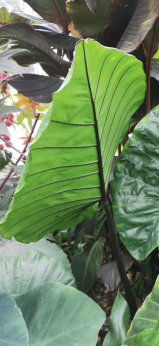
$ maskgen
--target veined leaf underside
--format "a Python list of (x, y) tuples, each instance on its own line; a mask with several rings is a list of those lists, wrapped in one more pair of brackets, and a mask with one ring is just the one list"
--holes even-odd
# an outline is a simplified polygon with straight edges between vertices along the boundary
[(14, 235), (16, 239), (23, 242), (36, 241), (45, 235), (56, 230), (66, 229), (82, 221), (85, 216), (92, 217), (93, 213), (93, 204), (99, 202), (106, 189), (112, 162), (117, 146), (122, 139), (128, 128), (130, 118), (143, 101), (145, 92), (145, 76), (140, 62), (135, 58), (117, 50), (103, 47), (91, 39), (77, 44), (76, 49), (76, 55), (68, 76), (60, 89), (53, 97), (53, 103), (42, 123), (34, 142), (30, 147), (30, 151), (22, 178), (15, 194), (9, 212), (4, 219), (0, 227), (0, 231), (4, 237), (10, 238)]

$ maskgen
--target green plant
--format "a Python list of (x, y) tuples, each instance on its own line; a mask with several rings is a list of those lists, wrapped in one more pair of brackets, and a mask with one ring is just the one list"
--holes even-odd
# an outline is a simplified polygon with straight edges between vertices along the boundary
[[(30, 346), (34, 344), (38, 346), (43, 343), (48, 346), (51, 346), (55, 341), (59, 345), (63, 345), (63, 339), (66, 345), (74, 345), (74, 339), (78, 343), (84, 345), (95, 345), (98, 331), (104, 321), (104, 314), (96, 304), (88, 297), (71, 286), (75, 286), (75, 281), (66, 257), (63, 252), (55, 244), (49, 248), (45, 239), (35, 244), (24, 245), (16, 242), (6, 243), (0, 250), (1, 273), (0, 288), (0, 308), (1, 312), (0, 317), (0, 342), (2, 345), (6, 343), (11, 346), (14, 343), (19, 346), (26, 345)], [(87, 319), (87, 313), (91, 309), (91, 318)], [(30, 250), (32, 246), (38, 250)], [(89, 325), (91, 328), (91, 336), (89, 332)]]
[[(47, 0), (44, 5), (42, 0), (35, 2), (27, 0), (31, 7), (44, 18), (31, 17), (21, 13), (21, 17), (27, 17), (32, 24), (14, 22), (14, 15), (9, 15), (4, 9), (0, 11), (0, 17), (4, 12), (6, 23), (0, 29), (0, 38), (3, 43), (13, 38), (12, 47), (8, 46), (2, 53), (0, 62), (9, 70), (9, 65), (19, 73), (23, 67), (39, 62), (48, 76), (17, 75), (8, 78), (7, 81), (35, 101), (48, 102), (52, 100), (52, 92), (60, 88), (53, 98), (53, 104), (46, 116), (31, 148), (22, 177), (9, 210), (1, 224), (0, 232), (9, 240), (13, 235), (22, 242), (36, 241), (50, 232), (63, 231), (68, 238), (68, 249), (73, 256), (72, 265), (79, 289), (87, 292), (96, 278), (96, 270), (102, 259), (103, 239), (98, 238), (100, 222), (94, 234), (95, 241), (87, 244), (80, 253), (76, 253), (79, 243), (83, 237), (83, 230), (71, 248), (71, 233), (68, 229), (83, 220), (85, 216), (92, 218), (98, 204), (105, 209), (101, 217), (103, 223), (104, 213), (118, 267), (133, 317), (136, 310), (135, 301), (126, 276), (109, 204), (106, 195), (109, 174), (116, 150), (121, 151), (120, 144), (128, 131), (131, 116), (135, 125), (150, 108), (158, 104), (158, 97), (152, 76), (158, 80), (158, 23), (159, 6), (157, 0), (136, 0), (127, 4), (127, 0), (66, 1)], [(158, 177), (151, 171), (156, 169), (156, 144), (158, 140), (157, 110), (155, 110), (139, 125), (123, 151), (116, 170), (113, 194), (113, 205), (116, 224), (124, 244), (135, 258), (144, 259), (158, 245), (157, 192)], [(71, 20), (80, 34), (76, 33), (81, 38), (90, 37), (109, 47), (117, 47), (121, 51), (110, 48), (105, 48), (90, 40), (83, 41), (77, 44), (74, 61), (73, 59), (75, 45), (80, 39), (69, 35), (69, 30), (75, 33)], [(115, 314), (113, 309), (111, 322), (113, 332), (108, 335), (121, 345), (128, 327), (128, 320), (124, 324), (121, 335), (115, 337)], [(34, 292), (25, 294), (24, 300), (19, 299), (21, 309), (26, 314), (25, 304), (39, 296), (38, 305), (41, 298), (37, 287)], [(133, 342), (133, 346), (137, 346), (145, 338), (157, 337), (157, 330), (140, 333)], [(123, 316), (127, 315), (127, 308), (118, 294), (117, 307), (123, 309)], [(146, 83), (141, 63), (132, 56), (127, 55), (122, 52), (131, 53), (143, 62), (146, 73)], [(34, 124), (23, 152), (18, 160), (22, 158), (33, 133)], [(9, 261), (13, 263), (22, 255), (13, 255)], [(142, 177), (139, 184), (136, 178), (139, 173)], [(33, 330), (26, 317), (28, 330)], [(35, 110), (35, 126), (39, 116)], [(39, 343), (37, 336), (30, 340)], [(148, 144), (150, 133), (152, 137), (152, 143)], [(92, 250), (100, 245), (98, 252)], [(7, 80), (1, 89), (5, 90)], [(140, 164), (143, 160), (143, 165), (140, 173)], [(25, 329), (25, 341), (28, 336)], [(18, 67), (11, 58), (18, 62)], [(135, 161), (130, 164), (130, 157)], [(127, 191), (130, 195), (130, 199), (126, 196)], [(63, 84), (61, 78), (66, 78)], [(32, 90), (29, 89), (32, 80)], [(141, 148), (146, 152), (140, 153)], [(9, 178), (9, 174), (2, 184)], [(85, 264), (81, 269), (81, 262)], [(121, 177), (120, 168), (124, 177)]]
[(129, 309), (127, 304), (119, 292), (115, 300), (110, 320), (109, 331), (105, 338), (103, 345), (106, 346), (126, 346), (130, 345), (135, 346), (141, 346), (148, 345), (157, 346), (159, 342), (159, 335), (158, 331), (159, 319), (159, 312), (158, 308), (159, 302), (159, 277), (156, 282), (152, 292), (146, 299), (142, 306), (137, 312), (129, 329), (129, 324), (130, 316)]
[[(109, 174), (114, 155), (121, 139), (127, 131), (131, 117), (143, 101), (145, 92), (145, 76), (143, 72), (141, 63), (132, 56), (127, 55), (115, 49), (108, 49), (91, 40), (87, 40), (79, 43), (76, 48), (76, 55), (70, 71), (61, 89), (54, 96), (54, 102), (43, 122), (34, 142), (31, 147), (25, 168), (13, 202), (0, 227), (1, 234), (10, 240), (13, 235), (18, 240), (23, 242), (36, 241), (50, 232), (66, 229), (80, 222), (85, 216), (90, 217), (94, 214), (93, 205), (101, 201), (105, 209), (109, 227), (110, 235), (116, 256), (120, 274), (123, 278), (124, 285), (130, 304), (134, 311), (133, 297), (129, 288), (129, 283), (125, 274), (125, 270), (123, 265), (112, 219), (105, 193), (107, 187)], [(103, 79), (106, 87), (103, 90)], [(78, 79), (78, 88), (75, 87)], [(52, 180), (52, 171), (55, 175)], [(43, 160), (42, 166), (38, 164)], [(54, 137), (51, 136), (54, 130)]]
[(133, 134), (124, 148), (117, 164), (114, 174), (115, 175), (113, 190), (113, 207), (114, 217), (118, 231), (125, 246), (135, 259), (141, 260), (145, 259), (159, 244), (158, 233), (158, 144), (159, 140), (158, 131), (158, 123), (159, 107), (156, 107), (136, 126)]

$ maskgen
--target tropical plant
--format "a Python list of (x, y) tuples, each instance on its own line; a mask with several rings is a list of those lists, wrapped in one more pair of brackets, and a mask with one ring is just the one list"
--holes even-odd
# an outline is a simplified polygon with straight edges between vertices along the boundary
[(142, 306), (137, 312), (129, 328), (130, 314), (128, 305), (124, 299), (119, 292), (115, 300), (112, 310), (109, 326), (109, 331), (104, 340), (103, 346), (126, 346), (130, 345), (135, 346), (141, 346), (148, 345), (157, 346), (159, 343), (159, 334), (158, 330), (159, 322), (159, 312), (158, 308), (159, 302), (159, 277), (158, 277), (152, 292), (146, 299)]
[[(26, 2), (43, 18), (30, 16), (23, 13), (16, 14), (18, 23), (13, 20), (15, 14), (8, 15), (3, 8), (6, 20), (0, 29), (0, 41), (6, 45), (0, 62), (17, 68), (16, 75), (4, 78), (3, 91), (8, 83), (35, 102), (51, 102), (52, 93), (59, 89), (53, 96), (53, 103), (43, 121), (30, 150), (23, 174), (8, 212), (1, 224), (0, 231), (4, 237), (9, 239), (13, 237), (22, 242), (36, 241), (51, 232), (55, 240), (65, 232), (68, 237), (68, 246), (72, 260), (72, 269), (77, 282), (78, 289), (87, 293), (95, 281), (97, 268), (102, 264), (103, 239), (99, 237), (100, 223), (89, 242), (81, 246), (84, 236), (82, 229), (72, 246), (71, 241), (73, 226), (83, 220), (85, 216), (92, 218), (94, 212), (102, 208), (101, 221), (105, 218), (121, 278), (124, 286), (132, 317), (136, 311), (136, 305), (126, 274), (108, 201), (106, 195), (111, 167), (116, 150), (120, 153), (122, 140), (124, 145), (128, 138), (127, 134), (151, 108), (158, 104), (158, 51), (159, 9), (158, 0), (136, 0), (132, 2), (111, 0), (80, 0), (66, 1), (47, 0), (44, 5), (42, 0)], [(157, 187), (157, 178), (158, 108), (156, 108), (136, 127), (134, 133), (124, 148), (115, 171), (115, 178), (113, 192), (113, 203), (114, 217), (119, 234), (125, 246), (134, 257), (141, 260), (146, 257), (158, 244), (157, 232), (158, 228), (157, 209)], [(129, 308), (118, 293), (112, 313), (109, 332), (104, 342), (104, 346), (142, 345), (144, 338), (148, 344), (157, 345), (158, 329), (149, 330), (137, 329), (135, 340), (126, 336), (129, 325)], [(62, 284), (48, 283), (44, 286), (39, 286), (19, 297), (14, 297), (22, 312), (26, 325), (21, 321), (25, 344), (27, 344), (27, 328), (32, 343), (39, 345), (42, 339), (38, 339), (38, 333), (34, 333), (33, 326), (41, 312), (35, 309), (34, 302), (41, 307), (41, 293), (45, 298), (44, 287), (56, 293), (57, 284), (61, 291)], [(48, 76), (25, 74), (21, 75), (22, 68), (38, 62)], [(16, 253), (5, 260), (10, 267), (10, 272), (22, 255)], [(23, 157), (39, 115), (34, 104), (35, 122), (19, 160)], [(41, 259), (44, 255), (30, 251), (26, 256)], [(14, 301), (4, 292), (2, 284), (2, 294), (13, 308)], [(75, 46), (79, 40), (88, 37), (99, 41), (102, 45), (112, 48), (105, 48), (92, 40), (81, 41)], [(35, 316), (27, 310), (28, 301), (34, 306)], [(20, 95), (20, 100), (14, 106), (21, 106), (25, 96)], [(58, 268), (56, 260), (49, 259), (51, 269), (54, 262)], [(6, 211), (8, 204), (4, 204), (2, 214)], [(60, 346), (64, 343), (57, 338)], [(142, 65), (146, 73), (146, 80), (144, 75)], [(132, 53), (131, 57), (123, 52)], [(27, 19), (28, 23), (19, 23)], [(8, 154), (4, 159), (8, 163)], [(20, 312), (17, 307), (17, 319)], [(9, 248), (16, 248), (11, 243)], [(120, 310), (120, 316), (115, 312)], [(82, 339), (81, 344), (86, 345)], [(142, 61), (143, 65), (135, 57)]]
[[(76, 55), (70, 71), (60, 91), (54, 94), (54, 102), (41, 125), (30, 151), (20, 184), (14, 196), (14, 200), (0, 227), (1, 234), (6, 238), (11, 239), (14, 235), (17, 240), (23, 242), (36, 241), (51, 232), (66, 229), (80, 222), (85, 216), (91, 217), (94, 211), (93, 206), (97, 203), (102, 202), (107, 216), (111, 238), (117, 258), (120, 275), (124, 275), (125, 287), (133, 315), (134, 308), (133, 297), (129, 291), (129, 284), (122, 261), (114, 227), (105, 193), (107, 187), (109, 174), (115, 152), (121, 140), (128, 129), (130, 119), (144, 99), (145, 91), (145, 78), (142, 68), (142, 64), (133, 57), (125, 54), (115, 49), (108, 49), (91, 40), (79, 42), (76, 48)], [(52, 171), (55, 175), (52, 181)], [(75, 87), (78, 79), (78, 88)], [(103, 79), (105, 86), (103, 90)], [(54, 137), (51, 136), (54, 131)]]
[[(64, 341), (66, 345), (74, 345), (74, 340), (80, 344), (85, 345), (96, 345), (98, 331), (104, 322), (104, 314), (100, 308), (88, 297), (71, 286), (75, 287), (75, 281), (66, 258), (64, 264), (60, 261), (64, 259), (64, 253), (55, 245), (49, 249), (46, 244), (47, 240), (43, 240), (36, 244), (25, 245), (14, 242), (7, 244), (0, 248), (1, 275), (0, 290), (0, 308), (1, 312), (0, 317), (0, 341), (2, 345), (6, 343), (11, 346), (13, 342), (17, 345), (31, 346), (33, 344), (38, 346), (44, 342), (46, 346), (50, 346), (55, 342), (62, 346)], [(91, 318), (87, 319), (87, 313), (91, 309)], [(30, 250), (31, 246), (36, 247), (38, 251)], [(12, 252), (11, 254), (5, 254), (7, 251)], [(89, 332), (89, 327), (91, 327), (91, 335)], [(50, 257), (45, 256), (49, 253)], [(58, 253), (58, 260), (56, 259)]]

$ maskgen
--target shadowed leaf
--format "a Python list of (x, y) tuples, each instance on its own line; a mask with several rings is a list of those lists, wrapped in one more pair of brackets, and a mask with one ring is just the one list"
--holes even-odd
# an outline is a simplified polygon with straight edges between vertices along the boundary
[(63, 80), (57, 78), (32, 74), (25, 74), (21, 76), (19, 75), (13, 76), (8, 78), (8, 83), (12, 86), (20, 93), (27, 97), (36, 102), (44, 103), (48, 103), (52, 101), (52, 94), (59, 89), (63, 82)]
[(24, 24), (18, 23), (7, 25), (0, 27), (0, 38), (4, 38), (13, 39), (17, 45), (15, 45), (15, 48), (29, 49), (29, 52), (22, 52), (14, 54), (14, 60), (16, 60), (19, 64), (23, 65), (27, 65), (32, 64), (39, 62), (39, 63), (44, 62), (51, 65), (54, 70), (54, 76), (66, 76), (70, 63), (60, 58), (50, 47), (40, 34), (35, 31), (33, 27), (27, 24), (23, 23)]

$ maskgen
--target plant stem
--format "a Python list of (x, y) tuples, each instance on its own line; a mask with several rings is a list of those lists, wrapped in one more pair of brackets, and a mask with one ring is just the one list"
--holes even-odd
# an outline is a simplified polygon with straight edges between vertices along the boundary
[(64, 32), (64, 33), (68, 34), (69, 32), (68, 33), (68, 28), (66, 23), (63, 17), (60, 9), (58, 5), (57, 4), (56, 0), (52, 0), (53, 2), (59, 17), (59, 20)]
[[(56, 9), (59, 19), (61, 25), (63, 29), (63, 31), (65, 34), (69, 34), (68, 26), (64, 19), (60, 9), (56, 1), (57, 0), (52, 0)], [(66, 54), (70, 62), (72, 60), (71, 57), (70, 52), (68, 51), (66, 51)]]
[[(24, 155), (25, 151), (26, 152), (28, 145), (30, 141), (35, 128), (40, 115), (40, 113), (38, 113), (35, 120), (33, 125), (29, 136), (26, 144), (22, 152), (17, 160), (14, 165), (17, 165), (21, 159)], [(1, 190), (11, 175), (14, 171), (14, 169), (10, 169), (10, 170), (7, 175), (3, 181), (0, 186), (0, 190)]]
[(7, 142), (9, 141), (7, 141), (1, 137), (0, 138), (0, 139), (8, 145), (8, 147), (10, 147), (14, 150), (16, 151), (24, 157), (26, 158), (26, 155), (21, 152), (12, 145), (9, 143)]
[(105, 196), (103, 203), (107, 217), (107, 223), (109, 230), (110, 237), (113, 250), (117, 264), (122, 283), (124, 288), (127, 299), (129, 306), (131, 314), (132, 319), (133, 318), (137, 310), (137, 307), (135, 299), (131, 289), (130, 283), (127, 277), (123, 261), (121, 255), (120, 249), (118, 241), (115, 227), (114, 223), (109, 206)]

